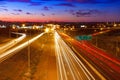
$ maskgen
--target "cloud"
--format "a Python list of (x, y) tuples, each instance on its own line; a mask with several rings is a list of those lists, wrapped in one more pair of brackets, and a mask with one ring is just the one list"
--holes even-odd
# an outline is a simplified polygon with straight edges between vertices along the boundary
[(3, 6), (5, 5), (1, 6), (0, 7), (5, 8), (8, 6)]
[(49, 7), (45, 6), (44, 6), (42, 10), (49, 11), (51, 9)]
[(10, 14), (17, 15), (21, 15), (18, 13), (12, 13)]
[(2, 5), (7, 4), (5, 2), (1, 1), (0, 0), (0, 5)]
[(66, 12), (68, 12), (73, 15), (77, 17), (86, 17), (95, 16), (101, 13), (101, 11), (93, 9), (94, 10), (76, 10), (78, 11), (70, 10), (66, 10)]
[(43, 13), (40, 14), (43, 16), (45, 16), (45, 14)]
[(65, 12), (70, 12), (68, 13), (72, 14), (76, 11), (72, 10), (65, 10)]
[(64, 0), (62, 1), (74, 3), (86, 4), (90, 3), (88, 4), (94, 4), (105, 3), (109, 3), (120, 2), (120, 0)]
[(9, 10), (3, 7), (1, 9), (0, 7), (0, 11), (7, 11)]
[(36, 2), (30, 2), (30, 6), (38, 6), (43, 4), (43, 2), (38, 2), (40, 3)]
[(61, 3), (59, 4), (55, 4), (55, 6), (61, 6), (72, 7), (77, 7), (71, 3)]
[(20, 9), (13, 9), (15, 10), (13, 11), (22, 12), (22, 10)]
[(3, 9), (4, 11), (8, 11), (8, 9)]
[(31, 2), (31, 0), (7, 0), (5, 1), (16, 2)]
[(119, 2), (120, 0), (91, 0), (92, 3), (110, 3)]
[[(58, 2), (58, 1), (67, 2), (67, 3), (62, 3), (62, 4), (60, 4), (60, 5), (63, 5), (66, 6), (66, 4), (67, 4), (67, 6), (69, 6), (70, 7), (71, 6), (72, 7), (72, 5), (68, 5), (68, 4), (71, 4), (71, 3), (81, 3), (81, 4), (86, 4), (86, 3), (89, 3), (89, 4), (99, 4), (99, 3), (115, 3), (115, 2), (120, 2), (120, 0), (57, 0), (57, 1), (56, 0), (0, 0), (0, 2), (3, 2), (3, 1), (9, 1), (9, 2), (27, 2), (27, 3), (32, 3), (33, 2), (33, 3), (41, 3), (41, 2)], [(1, 3), (0, 4), (1, 4)], [(59, 4), (58, 5), (59, 5)], [(64, 4), (65, 4), (65, 5)]]
[(55, 13), (52, 13), (52, 15), (55, 15)]
[(32, 15), (32, 13), (28, 12), (25, 13), (28, 15)]
[[(41, 5), (41, 2), (56, 2), (61, 1), (65, 3), (57, 4), (55, 5), (59, 6), (63, 6), (74, 7), (76, 6), (72, 4), (74, 3), (87, 4), (95, 4), (106, 3), (104, 4), (109, 3), (111, 3), (120, 2), (120, 0), (56, 0), (58, 1), (54, 0), (0, 0), (0, 2), (6, 1), (13, 2), (22, 2), (31, 3), (31, 5), (36, 6)], [(0, 4), (2, 4), (1, 2)]]
[(74, 14), (72, 15), (76, 15), (78, 17), (84, 17), (82, 16), (86, 17), (84, 16), (88, 17), (92, 15), (88, 10), (88, 12), (84, 12), (78, 11)]

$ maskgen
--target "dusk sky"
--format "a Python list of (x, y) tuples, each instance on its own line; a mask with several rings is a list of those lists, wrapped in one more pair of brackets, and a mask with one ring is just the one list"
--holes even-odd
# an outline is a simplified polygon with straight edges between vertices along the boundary
[(37, 22), (52, 21), (56, 21), (73, 22), (91, 22), (113, 21), (120, 21), (120, 0), (0, 0), (0, 20), (7, 21), (31, 21)]

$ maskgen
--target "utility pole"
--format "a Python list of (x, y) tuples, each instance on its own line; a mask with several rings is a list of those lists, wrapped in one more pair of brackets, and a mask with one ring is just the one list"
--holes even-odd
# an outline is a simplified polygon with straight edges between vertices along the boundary
[(28, 39), (28, 41), (27, 54), (27, 65), (28, 67), (27, 71), (24, 75), (25, 80), (31, 80), (31, 56), (30, 47), (30, 43)]
[(97, 35), (96, 38), (96, 46), (98, 46), (97, 43), (98, 39), (97, 41)]
[[(17, 34), (18, 33), (18, 29), (16, 29)], [(16, 36), (18, 39), (18, 34)]]
[(118, 58), (118, 54), (117, 53), (119, 52), (118, 41), (117, 39), (116, 44), (116, 55)]
[(28, 67), (29, 79), (30, 80), (31, 72), (31, 63), (30, 65), (31, 60), (29, 59), (31, 59), (30, 56), (31, 58), (30, 53), (30, 44), (28, 40)]
[[(30, 47), (30, 43), (28, 39), (28, 80), (31, 80), (31, 56)], [(30, 31), (30, 38), (31, 36), (31, 29)]]
[(9, 27), (9, 38), (11, 38), (11, 29)]

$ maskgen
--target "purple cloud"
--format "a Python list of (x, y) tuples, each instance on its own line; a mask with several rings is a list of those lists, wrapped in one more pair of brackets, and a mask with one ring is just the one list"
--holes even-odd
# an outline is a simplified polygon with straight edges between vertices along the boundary
[(9, 10), (3, 7), (1, 8), (0, 9), (2, 11), (7, 11)]
[(40, 15), (45, 16), (45, 14), (43, 13)]
[(91, 3), (114, 3), (114, 2), (119, 2), (120, 0), (90, 0), (90, 1), (86, 0), (86, 2), (88, 1), (90, 3), (90, 1), (91, 1)]
[(5, 2), (1, 1), (0, 0), (0, 5), (2, 5), (7, 4)]
[(38, 2), (32, 2), (31, 1), (30, 6), (38, 6), (44, 4), (42, 2), (36, 3)]
[(10, 13), (14, 15), (19, 15), (19, 13)]
[(68, 12), (73, 15), (77, 17), (85, 17), (96, 16), (96, 15), (101, 13), (101, 11), (97, 10), (80, 10), (76, 11), (72, 10), (66, 10), (66, 12)]
[(75, 2), (84, 4), (89, 3), (90, 4), (94, 4), (105, 3), (109, 3), (120, 2), (120, 0), (65, 0), (63, 1), (71, 2)]
[[(88, 4), (93, 4), (106, 3), (111, 3), (120, 2), (120, 0), (57, 0), (58, 1), (68, 2), (70, 3), (74, 3), (74, 2), (83, 4), (90, 3)], [(45, 1), (43, 2), (47, 2), (50, 1), (48, 2), (52, 1), (56, 1), (56, 0), (0, 0), (0, 2), (7, 1), (12, 2), (25, 2), (30, 3), (32, 2), (35, 3), (33, 2), (38, 3)], [(68, 7), (69, 6), (70, 7), (72, 5), (68, 5), (69, 4), (67, 3), (65, 3), (65, 4), (65, 5), (64, 4), (63, 2), (63, 4), (59, 4), (64, 6), (65, 6), (66, 6), (67, 5), (66, 4), (67, 4)], [(2, 3), (0, 3), (0, 4), (1, 4)]]
[[(72, 13), (75, 11), (73, 10), (68, 10), (68, 11)], [(67, 11), (67, 10), (66, 10), (66, 11)]]
[(76, 7), (76, 6), (70, 3), (62, 3), (54, 5), (57, 6), (61, 6), (72, 7)]
[(65, 10), (65, 12), (67, 12), (71, 14), (74, 14), (76, 12), (73, 10)]
[(25, 13), (28, 15), (32, 15), (32, 13), (28, 12)]
[(92, 15), (88, 10), (88, 12), (84, 12), (78, 11), (74, 14), (72, 15), (76, 15), (78, 17), (88, 17)]
[(4, 11), (8, 11), (8, 9), (3, 9)]
[(15, 2), (31, 2), (31, 0), (8, 0), (6, 1)]
[(5, 6), (0, 6), (0, 7), (5, 8), (7, 7)]
[(42, 10), (49, 11), (49, 7), (45, 6), (44, 6)]
[(13, 11), (22, 12), (22, 10), (20, 9), (13, 9), (15, 10)]
[(52, 13), (52, 15), (55, 15), (55, 13)]

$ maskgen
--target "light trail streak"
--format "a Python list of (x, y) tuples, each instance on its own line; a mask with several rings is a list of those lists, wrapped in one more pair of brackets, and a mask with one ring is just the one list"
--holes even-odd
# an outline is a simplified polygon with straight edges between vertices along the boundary
[[(105, 73), (108, 73), (106, 74), (110, 75), (110, 77), (115, 79), (116, 80), (120, 77), (119, 74), (120, 74), (120, 70), (119, 63), (120, 65), (119, 61), (120, 63), (119, 59), (116, 58), (101, 50), (96, 47), (95, 47), (87, 41), (80, 41), (80, 42), (76, 40), (73, 39), (73, 41), (71, 37), (63, 33), (61, 33), (62, 37), (64, 37), (66, 40), (67, 41), (71, 43), (73, 45), (79, 48), (79, 51), (84, 52), (85, 56), (87, 56), (87, 58), (91, 59), (91, 61), (95, 63), (95, 65), (99, 66), (101, 69), (105, 71)], [(89, 65), (89, 67), (102, 79), (100, 80), (105, 80), (106, 78), (99, 72), (93, 67)], [(78, 52), (78, 54), (82, 59), (82, 57)], [(75, 49), (74, 51), (76, 52)], [(109, 75), (108, 77), (109, 79)], [(114, 75), (115, 74), (117, 75)]]
[(58, 34), (59, 33), (55, 32), (55, 38), (56, 52), (58, 67), (58, 74), (59, 80), (95, 80), (95, 79), (92, 74), (91, 74), (80, 60), (79, 58), (78, 60), (78, 58), (72, 50), (61, 38)]
[[(117, 64), (120, 65), (120, 60), (117, 60), (110, 57), (106, 55), (105, 56), (106, 53), (105, 52), (98, 49), (94, 47), (87, 42), (83, 44), (85, 44), (86, 45), (82, 45), (84, 46), (96, 53), (97, 53), (101, 56), (104, 57), (112, 62)], [(87, 47), (90, 46), (92, 47)], [(86, 43), (87, 43), (88, 44), (86, 44)], [(104, 54), (103, 54), (103, 53), (104, 53)]]
[[(57, 59), (59, 72), (58, 74), (59, 80), (68, 80), (67, 75), (65, 68), (65, 66), (63, 62), (63, 60), (61, 56), (63, 55), (60, 54), (55, 55), (57, 56)], [(57, 41), (57, 39), (59, 36), (56, 36), (57, 38), (55, 38), (56, 49), (59, 49), (60, 47)], [(56, 50), (56, 53), (61, 53), (61, 51), (60, 50)]]
[(2, 53), (8, 49), (12, 47), (21, 41), (26, 37), (26, 34), (22, 33), (13, 33), (15, 34), (22, 35), (20, 37), (9, 42), (0, 47), (0, 53)]
[[(115, 64), (110, 61), (106, 60), (108, 59), (103, 57), (104, 56), (98, 55), (102, 53), (95, 53), (93, 50), (92, 52), (93, 48), (92, 50), (88, 48), (86, 48), (91, 46), (86, 46), (87, 47), (84, 46), (82, 44), (82, 48), (79, 43), (76, 43), (76, 45), (77, 45), (81, 48), (88, 52), (88, 53), (84, 53), (87, 57), (91, 59), (92, 63), (93, 61), (97, 66), (101, 66), (99, 67), (104, 70), (108, 75), (111, 75), (109, 76), (115, 79), (113, 80), (117, 80), (120, 76), (119, 75), (119, 71), (120, 67), (119, 66)], [(100, 76), (102, 78), (102, 76), (101, 75), (97, 75)], [(84, 45), (86, 45), (85, 43)], [(89, 55), (87, 54), (89, 53)], [(94, 48), (94, 50), (95, 50), (95, 49)], [(97, 59), (94, 59), (95, 58)], [(102, 64), (101, 65), (101, 63), (102, 63)], [(116, 71), (115, 72), (115, 70), (116, 70)], [(111, 73), (111, 71), (112, 71), (112, 72)], [(115, 74), (117, 75), (114, 75)], [(104, 78), (104, 77), (103, 76), (103, 78)], [(102, 80), (103, 80), (104, 79), (102, 79)]]
[(92, 34), (92, 36), (95, 36), (106, 33), (112, 30), (107, 30), (98, 32)]
[[(73, 57), (74, 59), (78, 64), (81, 68), (83, 70), (87, 77), (90, 77), (86, 74), (86, 72), (84, 71), (84, 69), (87, 71), (87, 73), (89, 73), (90, 75), (93, 79), (92, 80), (95, 80), (94, 78), (78, 58), (76, 55), (74, 55), (74, 53), (72, 52), (72, 50), (70, 49), (70, 47), (67, 46), (67, 45), (65, 45), (65, 48), (63, 49), (68, 50), (69, 52), (68, 54), (70, 53), (70, 56), (75, 56)], [(82, 77), (81, 75), (78, 76)], [(72, 60), (70, 62), (73, 62)], [(71, 59), (71, 57), (69, 57)], [(84, 67), (84, 69), (82, 67)], [(65, 44), (65, 41), (64, 44)], [(67, 49), (64, 49), (67, 48)], [(67, 54), (67, 51), (66, 51)], [(74, 65), (74, 63), (73, 64)], [(81, 63), (79, 64), (79, 63)], [(71, 65), (71, 66), (73, 66)], [(83, 65), (81, 66), (81, 65)], [(62, 46), (62, 45), (61, 46)], [(72, 52), (72, 53), (71, 52)], [(69, 56), (69, 55), (68, 56)], [(68, 59), (69, 60), (69, 59)], [(81, 65), (80, 65), (81, 64)], [(78, 79), (79, 79), (79, 78)], [(81, 79), (82, 79), (82, 78)]]
[(102, 79), (100, 80), (106, 80), (94, 67), (88, 62), (86, 62), (88, 61), (84, 59), (77, 51), (73, 48), (76, 53), (81, 57), (92, 70)]
[[(91, 45), (87, 42), (84, 41), (84, 47), (86, 47), (86, 48), (89, 52), (90, 53), (97, 58), (102, 61), (111, 68), (117, 72), (120, 73), (120, 60), (110, 56), (106, 53), (105, 52), (98, 49)], [(96, 55), (95, 56), (95, 54), (96, 54)]]
[(22, 44), (11, 49), (1, 54), (0, 55), (0, 62), (4, 61), (5, 60), (13, 55), (17, 52), (24, 48), (39, 38), (44, 34), (46, 33), (42, 33), (37, 36), (33, 38), (28, 41), (27, 41)]

